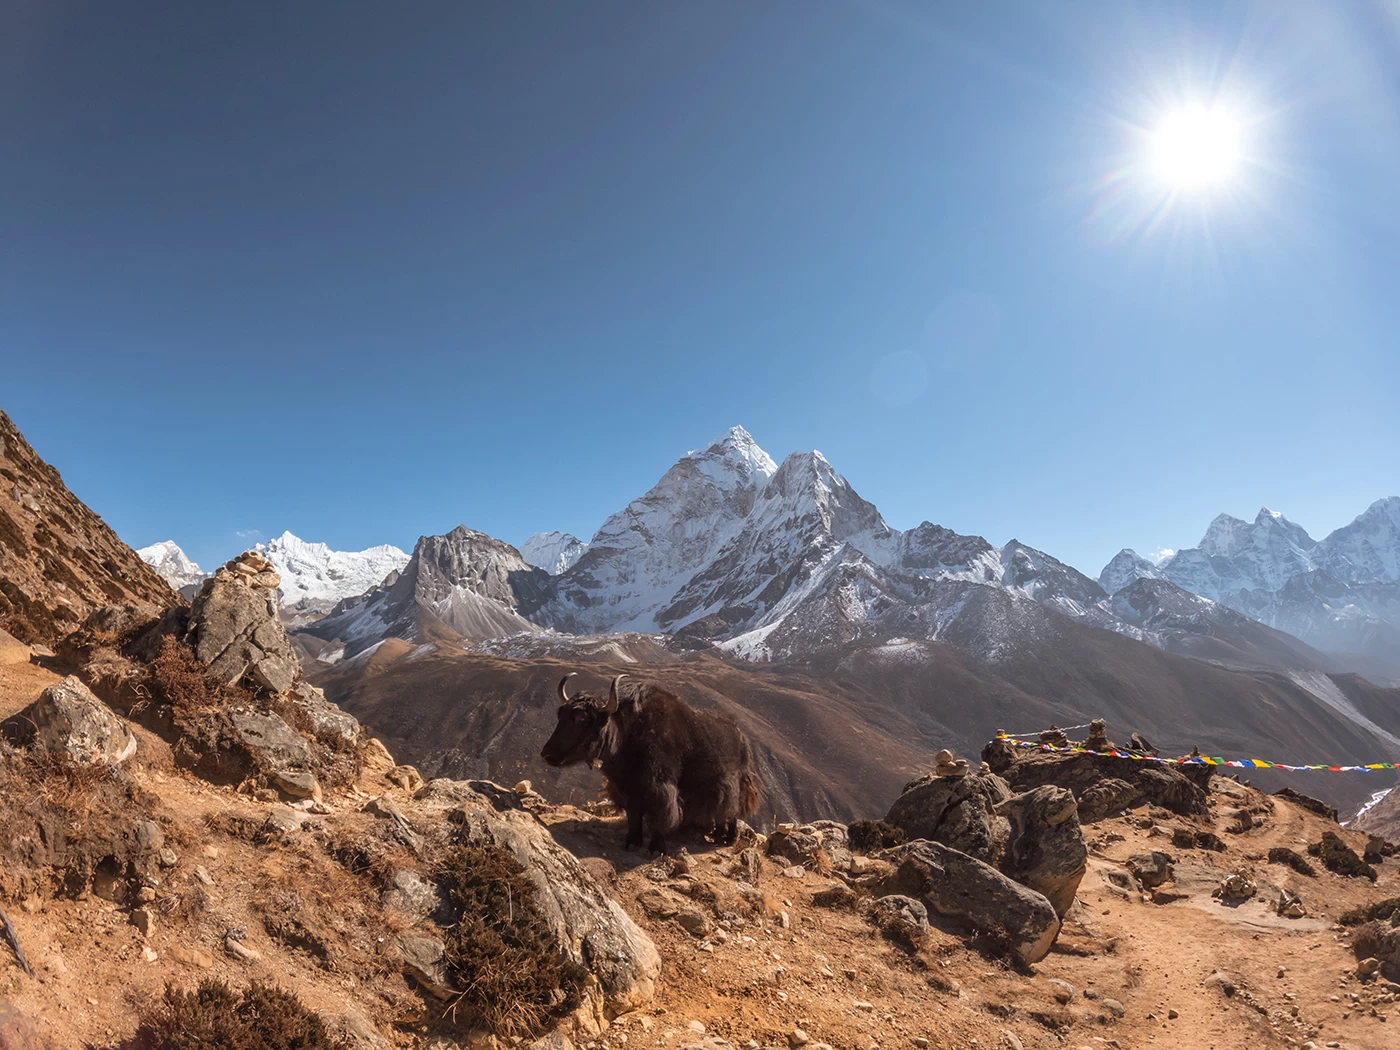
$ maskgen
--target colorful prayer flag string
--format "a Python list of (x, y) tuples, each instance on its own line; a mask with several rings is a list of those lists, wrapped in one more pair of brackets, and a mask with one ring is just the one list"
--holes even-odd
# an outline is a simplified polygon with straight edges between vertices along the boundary
[(1061, 746), (1002, 735), (997, 738), (1018, 747), (1051, 752), (1085, 754), (1175, 765), (1205, 765), (1235, 768), (1276, 769), (1292, 772), (1315, 771), (1348, 772), (1363, 772), (1375, 770), (1400, 770), (1400, 763), (1379, 762), (1354, 765), (1340, 765), (1318, 764), (1296, 765), (1256, 759), (1230, 759), (1204, 755), (1167, 758), (1118, 749), (1094, 750), (1075, 745)]

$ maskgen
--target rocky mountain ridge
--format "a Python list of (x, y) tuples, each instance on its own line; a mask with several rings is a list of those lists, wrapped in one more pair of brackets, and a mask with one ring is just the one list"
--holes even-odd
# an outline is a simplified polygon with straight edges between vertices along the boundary
[(534, 533), (520, 548), (520, 552), (525, 561), (553, 575), (559, 575), (571, 568), (587, 551), (588, 545), (571, 534), (557, 531)]
[(1382, 676), (1389, 675), (1400, 681), (1400, 496), (1378, 500), (1349, 523), (1319, 541), (1278, 512), (1262, 508), (1252, 523), (1223, 513), (1211, 523), (1197, 548), (1184, 549), (1157, 565), (1126, 548), (1106, 565), (1098, 582), (1111, 594), (1137, 579), (1162, 579), (1296, 637), (1325, 652), (1362, 655), (1372, 661)]

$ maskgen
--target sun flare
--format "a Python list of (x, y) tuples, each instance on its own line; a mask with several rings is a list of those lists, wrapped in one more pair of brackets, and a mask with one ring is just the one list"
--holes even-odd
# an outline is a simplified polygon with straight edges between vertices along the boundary
[(1165, 115), (1153, 133), (1151, 142), (1153, 170), (1160, 179), (1178, 189), (1199, 189), (1228, 183), (1239, 170), (1242, 158), (1243, 136), (1239, 123), (1223, 110), (1203, 106), (1182, 107)]

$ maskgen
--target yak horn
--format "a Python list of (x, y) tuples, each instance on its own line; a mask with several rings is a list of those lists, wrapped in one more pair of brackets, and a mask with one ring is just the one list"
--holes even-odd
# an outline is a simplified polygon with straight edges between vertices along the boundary
[(558, 688), (558, 693), (560, 704), (563, 705), (570, 702), (570, 698), (567, 694), (566, 687), (569, 679), (577, 675), (577, 672), (569, 672), (560, 682)]
[(612, 682), (610, 698), (614, 705), (618, 702), (618, 683), (624, 678), (629, 677), (625, 673), (615, 677)]

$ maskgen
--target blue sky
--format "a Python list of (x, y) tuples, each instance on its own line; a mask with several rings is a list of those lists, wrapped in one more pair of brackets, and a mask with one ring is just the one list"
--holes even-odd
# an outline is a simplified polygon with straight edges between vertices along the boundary
[[(1400, 486), (1400, 12), (1388, 4), (877, 3), (549, 4), (27, 3), (0, 12), (0, 404), (78, 493), (134, 546), (172, 537), (206, 565), (284, 529), (346, 549), (414, 539), (464, 523), (513, 541), (552, 527), (588, 536), (606, 515), (646, 489), (679, 454), (742, 422), (774, 456), (817, 447), (899, 528), (930, 520), (1000, 542), (1014, 536), (1093, 573), (1119, 548), (1192, 545), (1219, 510), (1250, 517), (1265, 503), (1321, 535)], [(1151, 164), (1151, 129), (1192, 99), (1231, 108), (1245, 157), (1234, 179), (1168, 197)]]

